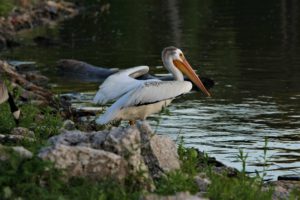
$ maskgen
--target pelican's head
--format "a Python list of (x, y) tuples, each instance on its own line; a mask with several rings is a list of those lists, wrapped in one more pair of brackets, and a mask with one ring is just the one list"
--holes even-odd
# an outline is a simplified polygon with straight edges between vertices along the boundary
[(176, 47), (170, 46), (171, 47), (166, 47), (162, 52), (162, 59), (166, 68), (172, 73), (175, 77), (179, 75), (178, 72), (180, 73), (180, 72), (186, 75), (202, 92), (208, 96), (212, 96), (211, 95), (205, 87), (200, 79), (195, 72), (186, 59), (182, 51)]

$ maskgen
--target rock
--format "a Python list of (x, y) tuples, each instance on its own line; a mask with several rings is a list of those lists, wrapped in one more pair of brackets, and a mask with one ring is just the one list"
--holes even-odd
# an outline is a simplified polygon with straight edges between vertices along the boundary
[(16, 68), (18, 69), (16, 70), (21, 70), (25, 68), (26, 70), (29, 69), (35, 69), (36, 63), (37, 62), (25, 61), (21, 61), (13, 60), (11, 61), (7, 61), (9, 65), (11, 65), (15, 67)]
[(66, 130), (73, 130), (77, 127), (75, 127), (75, 123), (71, 120), (65, 120), (63, 123), (62, 128)]
[(213, 157), (207, 157), (204, 153), (197, 150), (198, 152), (198, 160), (200, 161), (199, 163), (199, 167), (200, 169), (204, 169), (208, 167), (209, 166), (211, 166), (212, 171), (218, 174), (222, 174), (222, 175), (226, 174), (229, 177), (236, 177), (238, 174), (238, 170), (234, 168), (230, 167), (229, 167), (225, 165), (219, 161), (215, 160), (217, 159)]
[(148, 167), (151, 174), (153, 178), (158, 178), (164, 173), (169, 172), (173, 170), (180, 169), (180, 163), (175, 142), (169, 138), (165, 136), (159, 136), (154, 134), (150, 127), (147, 123), (143, 123), (137, 122), (137, 126), (141, 134), (142, 144), (142, 153), (145, 162)]
[(145, 189), (153, 190), (154, 188), (152, 177), (156, 178), (165, 173), (180, 167), (175, 143), (167, 137), (154, 135), (148, 124), (144, 123), (139, 123), (139, 125), (126, 128), (115, 128), (109, 131), (101, 131), (85, 132), (77, 130), (62, 130), (60, 135), (54, 136), (49, 139), (49, 142), (52, 146), (45, 148), (40, 151), (39, 156), (44, 159), (48, 159), (54, 161), (57, 167), (65, 169), (69, 176), (87, 176), (97, 180), (112, 176), (121, 179), (127, 176), (132, 176), (137, 177), (133, 180), (138, 182), (136, 184)]
[(67, 78), (71, 78), (77, 80), (85, 81), (90, 82), (97, 82), (102, 79), (102, 80), (106, 78), (116, 72), (118, 70), (114, 70), (107, 68), (105, 68), (94, 66), (84, 62), (71, 59), (63, 59), (58, 61), (57, 66), (61, 74)]
[(197, 183), (199, 190), (199, 191), (203, 192), (207, 192), (208, 188), (211, 183), (211, 182), (207, 176), (205, 175), (207, 174), (201, 173), (194, 177), (196, 183)]
[(23, 147), (22, 146), (18, 146), (10, 147), (4, 146), (0, 144), (0, 160), (3, 161), (8, 160), (10, 155), (9, 156), (9, 151), (13, 150), (15, 152), (22, 158), (26, 159), (28, 158), (32, 158), (33, 156), (32, 152), (31, 152)]
[(11, 148), (16, 152), (23, 158), (32, 158), (33, 156), (32, 152), (31, 152), (23, 147), (24, 146), (16, 146)]
[(61, 133), (62, 134), (51, 137), (48, 141), (53, 145), (57, 145), (61, 144), (69, 146), (88, 146), (95, 149), (103, 149), (103, 145), (107, 136), (108, 132), (109, 131), (95, 132), (85, 132), (77, 130), (73, 130), (71, 131), (62, 129)]
[(29, 72), (25, 73), (25, 76), (26, 80), (27, 80), (37, 85), (37, 86), (46, 87), (48, 84), (49, 80), (50, 79), (45, 76), (41, 75), (36, 72)]
[(19, 135), (21, 136), (34, 138), (35, 136), (34, 132), (29, 130), (28, 128), (20, 127), (15, 127), (17, 128), (13, 128), (12, 132), (11, 130), (11, 135)]
[(155, 194), (151, 194), (141, 198), (143, 200), (209, 200), (206, 198), (201, 197), (194, 195), (189, 194), (191, 193), (185, 192), (179, 192), (181, 193), (177, 193), (174, 195), (166, 196), (162, 196)]
[(0, 134), (0, 143), (5, 143), (9, 142), (10, 143), (18, 143), (25, 140), (26, 141), (30, 142), (34, 142), (35, 140), (35, 139), (30, 137), (19, 135), (10, 135)]
[(120, 156), (116, 154), (102, 150), (94, 149), (88, 147), (78, 146), (55, 145), (51, 147), (45, 148), (37, 155), (43, 159), (52, 160), (57, 168), (65, 169), (69, 176), (74, 176), (89, 177), (90, 179), (97, 180), (112, 178), (118, 180), (123, 180), (126, 176), (126, 161)]
[(296, 181), (300, 181), (300, 175), (295, 175), (297, 174), (293, 175), (288, 175), (278, 176), (278, 180), (285, 180)]
[(135, 127), (131, 127), (127, 128), (116, 128), (110, 131), (106, 138), (103, 148), (108, 151), (113, 152), (117, 154), (122, 156), (128, 163), (128, 173), (132, 175), (140, 174), (136, 179), (139, 183), (143, 185), (150, 190), (154, 190), (154, 185), (149, 173), (148, 169), (144, 162), (141, 152), (142, 145), (141, 142), (141, 138), (139, 130)]
[(59, 135), (51, 137), (49, 140), (50, 143), (54, 145), (61, 145), (74, 146), (79, 145), (77, 146), (82, 146), (83, 143), (88, 143), (89, 141), (89, 139), (88, 134), (86, 134), (82, 132), (77, 130), (72, 131), (68, 131), (62, 130), (63, 133)]
[(52, 103), (53, 103), (53, 95), (50, 91), (43, 88), (31, 82), (24, 78), (24, 76), (16, 71), (13, 67), (6, 62), (4, 62), (0, 60), (0, 73), (5, 75), (11, 82), (11, 84), (12, 88), (16, 88), (19, 90), (20, 94), (20, 99), (25, 100), (31, 101), (34, 100), (43, 101), (46, 105)]
[(300, 182), (298, 181), (286, 181), (280, 180), (282, 181), (277, 181), (270, 183), (274, 188), (274, 190), (272, 198), (273, 200), (290, 199), (290, 196), (293, 190), (298, 189), (299, 191), (300, 187)]

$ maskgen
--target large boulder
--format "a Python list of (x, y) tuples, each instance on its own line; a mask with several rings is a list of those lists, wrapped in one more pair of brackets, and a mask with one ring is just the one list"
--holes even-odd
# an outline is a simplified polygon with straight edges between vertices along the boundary
[(142, 154), (145, 162), (148, 167), (153, 178), (158, 178), (164, 173), (169, 172), (173, 170), (180, 169), (180, 163), (176, 145), (169, 137), (154, 134), (150, 127), (147, 123), (138, 123), (137, 125), (139, 130), (141, 134), (142, 142)]
[(103, 150), (93, 149), (88, 147), (80, 146), (68, 146), (60, 144), (61, 145), (57, 145), (43, 149), (39, 154), (41, 158), (53, 161), (58, 168), (65, 169), (69, 176), (82, 176), (97, 180), (98, 179), (104, 179), (108, 177), (120, 180), (124, 179), (126, 176), (126, 161), (120, 156)]
[(207, 200), (209, 199), (205, 198), (195, 195), (191, 195), (190, 193), (186, 192), (180, 192), (173, 195), (166, 196), (162, 196), (155, 194), (150, 194), (146, 196), (141, 198), (143, 200)]
[(32, 152), (31, 152), (23, 147), (24, 146), (14, 146), (10, 147), (6, 146), (0, 144), (0, 161), (5, 161), (9, 159), (10, 159), (10, 152), (13, 152), (20, 156), (20, 158), (24, 159), (28, 159), (33, 157), (33, 156)]
[(141, 177), (138, 181), (149, 189), (153, 189), (152, 178), (156, 178), (169, 171), (179, 169), (180, 165), (177, 153), (176, 144), (170, 139), (164, 136), (155, 135), (148, 124), (142, 122), (127, 128), (115, 128), (111, 130), (87, 132), (76, 130), (62, 130), (60, 135), (55, 136), (49, 139), (49, 142), (52, 146), (42, 149), (39, 154), (41, 158), (53, 161), (58, 168), (66, 169), (67, 174), (71, 176), (86, 176), (95, 179), (101, 179), (109, 177), (115, 178), (119, 180), (123, 179), (129, 176)]

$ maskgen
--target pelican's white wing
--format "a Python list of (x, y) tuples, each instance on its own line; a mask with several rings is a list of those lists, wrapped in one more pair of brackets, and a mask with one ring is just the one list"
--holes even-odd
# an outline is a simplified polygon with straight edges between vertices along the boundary
[(169, 99), (172, 99), (178, 96), (188, 92), (193, 88), (191, 82), (185, 81), (164, 81), (164, 82), (157, 80), (146, 80), (140, 86), (133, 90), (127, 93), (119, 99), (101, 116), (95, 121), (99, 124), (105, 124), (112, 120), (117, 119), (118, 114), (122, 108), (124, 108), (154, 103)]
[(7, 101), (8, 97), (9, 99), (7, 87), (5, 85), (1, 80), (0, 83), (0, 104), (1, 104), (6, 101)]
[(94, 98), (93, 102), (97, 104), (104, 104), (109, 101), (116, 99), (127, 93), (129, 91), (137, 87), (141, 84), (141, 80), (137, 80), (134, 78), (141, 76), (145, 74), (149, 71), (149, 67), (147, 66), (138, 66), (136, 67), (131, 68), (124, 70), (123, 70), (110, 76), (100, 85), (99, 89)]

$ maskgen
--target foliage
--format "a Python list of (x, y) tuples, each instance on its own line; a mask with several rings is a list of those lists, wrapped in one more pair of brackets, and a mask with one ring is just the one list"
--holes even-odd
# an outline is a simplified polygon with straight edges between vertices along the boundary
[(0, 16), (3, 16), (8, 14), (12, 9), (14, 5), (13, 4), (11, 0), (0, 0)]
[(181, 170), (176, 170), (178, 171), (171, 172), (164, 176), (156, 182), (156, 186), (157, 188), (156, 193), (163, 195), (168, 195), (183, 191), (188, 191), (193, 194), (197, 192), (198, 191), (198, 187), (195, 182), (193, 177), (189, 174), (185, 173)]
[[(11, 158), (7, 161), (0, 161), (0, 196), (7, 199), (15, 199), (20, 197), (24, 199), (99, 199), (103, 200), (108, 199), (139, 199), (144, 192), (142, 188), (138, 185), (140, 177), (130, 177), (123, 183), (119, 183), (112, 180), (97, 182), (82, 178), (73, 178), (69, 180), (65, 179), (62, 171), (54, 168), (52, 163), (41, 160), (36, 156), (31, 159), (21, 159), (11, 151)], [(237, 177), (231, 178), (223, 174), (217, 174), (211, 169), (214, 167), (209, 165), (207, 153), (203, 155), (193, 148), (186, 148), (182, 136), (178, 145), (178, 153), (181, 163), (181, 169), (168, 173), (155, 181), (156, 193), (162, 195), (168, 195), (183, 191), (188, 191), (192, 193), (198, 192), (198, 187), (194, 180), (195, 175), (201, 172), (205, 172), (211, 181), (207, 195), (211, 199), (253, 199), (257, 200), (264, 199), (271, 199), (272, 193), (272, 188), (263, 188), (263, 180), (265, 173), (252, 179), (246, 175), (246, 167), (247, 155), (241, 149), (237, 158), (242, 162), (242, 170)], [(21, 108), (23, 113), (20, 121), (20, 125), (34, 131), (36, 139), (36, 143), (22, 143), (22, 145), (34, 152), (38, 151), (40, 147), (45, 145), (48, 138), (53, 135), (57, 134), (62, 122), (62, 120), (58, 113), (50, 108), (41, 108), (31, 105), (23, 105)], [(0, 105), (0, 131), (8, 134), (15, 125), (7, 103)], [(264, 150), (264, 163), (267, 164), (267, 141), (266, 139)], [(300, 192), (296, 190), (291, 194), (291, 199), (298, 196)], [(199, 168), (199, 163), (206, 167)]]
[(262, 177), (258, 176), (254, 178), (248, 177), (246, 174), (246, 163), (248, 155), (249, 154), (245, 154), (240, 148), (237, 158), (241, 161), (242, 167), (242, 172), (238, 173), (237, 177), (228, 177), (228, 176), (211, 172), (209, 174), (210, 180), (211, 178), (212, 183), (208, 191), (208, 195), (211, 199), (226, 200), (238, 199), (251, 200), (265, 200), (272, 199), (273, 189), (269, 187), (267, 188), (263, 188), (263, 181)]
[(8, 161), (0, 161), (0, 196), (6, 199), (15, 199), (19, 198), (26, 199), (95, 199), (103, 200), (110, 199), (114, 200), (125, 199), (137, 199), (140, 195), (140, 191), (128, 191), (126, 186), (114, 181), (108, 180), (101, 182), (96, 182), (82, 178), (73, 178), (68, 181), (63, 179), (63, 172), (54, 168), (52, 163), (47, 162), (35, 157), (31, 159), (23, 160), (12, 154), (11, 157)]
[(290, 200), (299, 200), (300, 196), (300, 188), (294, 188), (291, 193), (289, 199)]
[[(35, 133), (35, 142), (30, 142), (24, 141), (19, 144), (25, 147), (34, 152), (36, 152), (41, 146), (45, 145), (48, 138), (54, 135), (58, 134), (59, 129), (62, 124), (62, 119), (59, 114), (54, 111), (48, 107), (44, 107), (40, 108), (34, 105), (30, 104), (26, 104), (20, 107), (21, 111), (20, 124), (21, 127), (25, 127), (31, 130)], [(10, 112), (8, 103), (0, 104), (0, 132), (5, 134), (9, 134), (14, 127), (16, 126), (13, 118)], [(10, 144), (5, 144), (8, 145)]]
[(178, 146), (178, 152), (179, 158), (181, 162), (181, 170), (185, 173), (189, 174), (190, 176), (194, 176), (199, 172), (198, 165), (199, 164), (198, 153), (196, 149), (192, 148), (188, 148), (184, 147), (184, 142), (183, 137), (181, 137)]
[(12, 115), (11, 114), (10, 110), (9, 105), (8, 103), (3, 103), (5, 104), (0, 104), (0, 133), (9, 133), (11, 129), (15, 127), (15, 123)]
[(212, 173), (211, 175), (210, 173), (210, 178), (212, 182), (209, 188), (208, 193), (209, 198), (213, 199), (224, 200), (230, 199), (231, 200), (235, 199), (252, 200), (265, 200), (272, 199), (272, 190), (270, 189), (262, 190), (262, 185), (260, 181), (258, 181), (254, 178), (244, 177), (244, 175), (240, 174), (242, 176), (240, 176), (233, 178), (228, 177), (224, 175), (220, 175)]

